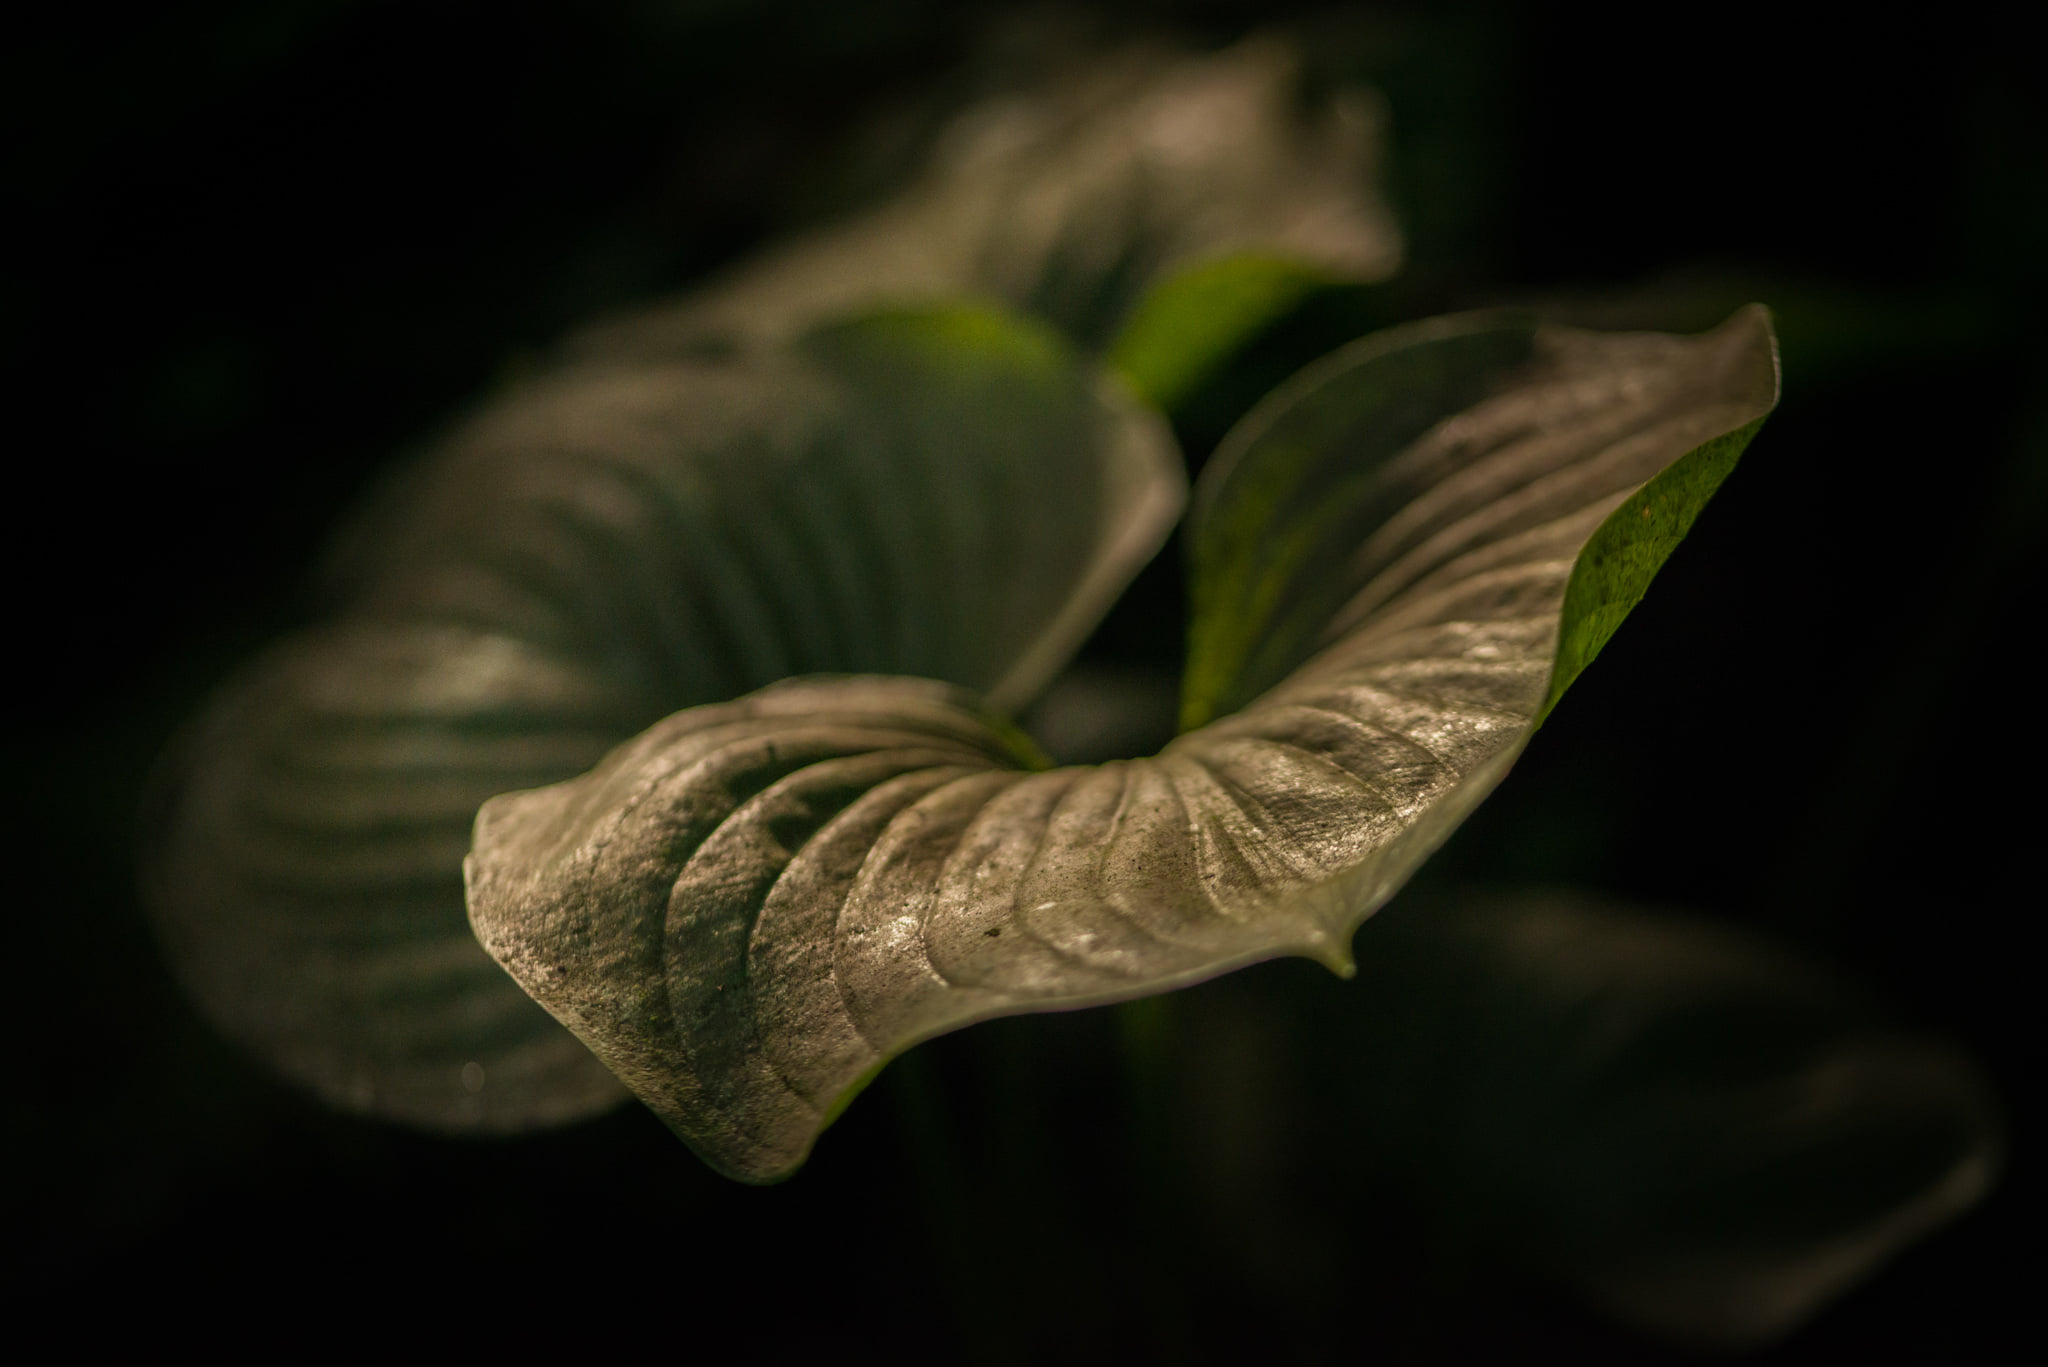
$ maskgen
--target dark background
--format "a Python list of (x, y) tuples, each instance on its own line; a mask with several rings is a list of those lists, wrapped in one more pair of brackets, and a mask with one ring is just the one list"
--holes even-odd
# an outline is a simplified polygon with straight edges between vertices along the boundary
[[(921, 1050), (856, 1105), (794, 1182), (758, 1191), (715, 1179), (639, 1107), (555, 1135), (486, 1144), (433, 1139), (326, 1112), (217, 1039), (168, 979), (132, 891), (137, 793), (165, 737), (244, 653), (313, 609), (302, 580), (326, 531), (373, 474), (577, 320), (686, 283), (759, 240), (882, 191), (939, 112), (966, 92), (966, 55), (1022, 7), (937, 0), (462, 4), (365, 0), (191, 0), (130, 11), (52, 9), (15, 22), (0, 62), (5, 118), (5, 371), (13, 391), (11, 900), (6, 1290), (34, 1314), (142, 1306), (232, 1332), (259, 1313), (371, 1332), (412, 1313), (463, 1337), (638, 1323), (680, 1353), (731, 1335), (771, 1356), (884, 1344), (903, 1355), (1149, 1358), (1374, 1356), (1445, 1363), (1545, 1347), (1618, 1363), (1662, 1354), (1509, 1264), (1445, 1265), (1413, 1227), (1364, 1221), (1301, 1277), (1252, 1238), (1182, 1239), (1185, 1193), (1158, 1190), (1101, 1012), (993, 1023)], [(2048, 488), (2048, 354), (2032, 324), (2048, 293), (2048, 129), (2027, 44), (1953, 6), (1793, 32), (1775, 7), (1709, 9), (1652, 29), (1513, 4), (1310, 6), (1155, 2), (1074, 15), (1113, 32), (1163, 27), (1209, 45), (1282, 18), (1310, 27), (1321, 60), (1377, 82), (1393, 111), (1394, 197), (1412, 246), (1408, 271), (1369, 302), (1387, 321), (1506, 300), (1540, 300), (1581, 321), (1693, 329), (1755, 298), (1779, 312), (1786, 399), (1641, 609), (1429, 877), (1567, 883), (1740, 920), (1870, 983), (1901, 1021), (1960, 1043), (1990, 1071), (2011, 1123), (2009, 1171), (1983, 1206), (1899, 1259), (1760, 1361), (2003, 1360), (2038, 1340), (2026, 1302), (2041, 1286), (2040, 1047), (2032, 944), (2043, 751), (2035, 682)], [(1090, 649), (1106, 659), (1173, 651), (1171, 577), (1150, 575)], [(1342, 991), (1302, 964), (1248, 970), (1270, 995)], [(878, 119), (905, 133), (892, 144), (852, 136)]]

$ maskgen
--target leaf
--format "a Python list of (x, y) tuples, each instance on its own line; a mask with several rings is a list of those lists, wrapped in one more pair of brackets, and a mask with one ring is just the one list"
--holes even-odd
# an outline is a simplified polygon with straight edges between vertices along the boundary
[(1403, 248), (1391, 214), (1378, 193), (1385, 116), (1368, 91), (1344, 90), (1312, 110), (1301, 95), (1300, 56), (1287, 41), (1266, 35), (1221, 52), (1195, 55), (1138, 47), (1093, 55), (1042, 87), (992, 96), (964, 111), (941, 138), (923, 175), (897, 197), (867, 214), (777, 247), (682, 299), (597, 325), (573, 344), (585, 355), (640, 357), (691, 352), (709, 345), (781, 341), (837, 314), (962, 295), (983, 296), (1045, 319), (1088, 348), (1105, 345), (1150, 283), (1169, 271), (1244, 251), (1284, 257), (1345, 278), (1379, 281), (1395, 272)]
[(1994, 1181), (2002, 1146), (1998, 1106), (1978, 1067), (1949, 1047), (1886, 1022), (1861, 997), (1785, 948), (1730, 926), (1548, 889), (1512, 894), (1467, 891), (1402, 906), (1364, 930), (1356, 1006), (1318, 1024), (1318, 1089), (1343, 1099), (1357, 1123), (1343, 1127), (1385, 1182), (1424, 1202), (1440, 1227), (1476, 1230), (1625, 1321), (1697, 1347), (1748, 1348), (1782, 1335), (1898, 1251), (1975, 1203)]
[(190, 994), (223, 1032), (332, 1104), (439, 1129), (497, 1131), (572, 1120), (623, 1101), (621, 1084), (495, 969), (461, 921), (460, 865), (477, 808), (494, 793), (582, 771), (645, 719), (654, 704), (617, 680), (505, 635), (455, 625), (346, 621), (277, 645), (226, 688), (166, 759), (172, 776), (146, 863), (145, 890), (160, 943)]
[[(1408, 630), (1443, 630), (1457, 593), (1529, 594), (1546, 574), (1569, 570), (1558, 664), (1544, 712), (1608, 638), (1728, 471), (1776, 399), (1775, 356), (1765, 315), (1754, 306), (1697, 340), (1639, 333), (1606, 336), (1486, 314), (1432, 321), (1373, 335), (1311, 367), (1252, 412), (1212, 458), (1190, 512), (1194, 606), (1182, 725), (1190, 728), (1243, 705), (1321, 651), (1358, 648)], [(1472, 638), (1461, 649), (1469, 659), (1510, 658), (1513, 647)]]
[(1598, 336), (1503, 319), (1452, 319), (1373, 337), (1319, 365), (1258, 410), (1203, 476), (1192, 529), (1196, 608), (1184, 714), (1201, 724), (1149, 759), (1039, 772), (969, 693), (919, 680), (870, 677), (793, 681), (726, 705), (674, 715), (577, 780), (486, 804), (468, 864), (470, 914), (482, 944), (719, 1171), (774, 1181), (800, 1165), (818, 1133), (889, 1057), (934, 1034), (999, 1014), (1109, 1003), (1178, 987), (1263, 958), (1300, 953), (1349, 972), (1349, 937), (1504, 774), (1575, 667), (1690, 517), (1732, 455), (1723, 435), (1751, 430), (1776, 399), (1775, 354), (1766, 315), (1753, 307), (1704, 337)]
[(590, 366), (547, 377), (508, 394), (460, 428), (352, 534), (337, 572), (345, 613), (277, 647), (226, 689), (173, 756), (147, 865), (153, 917), (175, 968), (222, 1030), (335, 1103), (437, 1128), (513, 1129), (571, 1119), (623, 1098), (616, 1080), (490, 961), (470, 933), (459, 880), (476, 810), (491, 795), (568, 779), (664, 715), (811, 670), (886, 670), (957, 680), (1014, 709), (1035, 695), (1166, 533), (1182, 503), (1183, 479), (1160, 421), (1093, 377), (1049, 331), (990, 314), (955, 310), (883, 315), (815, 331), (788, 351), (729, 360)]
[(1139, 395), (1162, 412), (1174, 412), (1199, 384), (1217, 371), (1230, 352), (1331, 281), (1329, 274), (1299, 261), (1256, 253), (1242, 253), (1199, 264), (1167, 279), (1142, 299), (1110, 348), (1108, 361)]

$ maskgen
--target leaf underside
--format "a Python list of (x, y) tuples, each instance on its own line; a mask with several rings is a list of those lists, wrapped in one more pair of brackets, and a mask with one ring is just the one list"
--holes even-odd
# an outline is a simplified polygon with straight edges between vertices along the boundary
[(1037, 691), (1170, 529), (1185, 488), (1164, 424), (1106, 387), (1046, 329), (980, 311), (889, 314), (815, 331), (795, 347), (731, 360), (594, 364), (531, 383), (463, 425), (355, 531), (337, 567), (345, 614), (270, 651), (219, 697), (172, 756), (147, 872), (153, 916), (174, 968), (221, 1029), (336, 1104), (435, 1128), (509, 1130), (575, 1119), (625, 1098), (617, 1079), (484, 954), (466, 920), (461, 871), (478, 807), (494, 794), (567, 780), (663, 716), (813, 670), (876, 670), (956, 680), (1014, 708)]
[(1182, 711), (1191, 729), (1152, 758), (1044, 772), (970, 692), (923, 680), (869, 676), (798, 680), (663, 720), (579, 779), (485, 804), (468, 864), (470, 916), (483, 945), (715, 1168), (748, 1181), (786, 1177), (853, 1093), (892, 1056), (929, 1036), (995, 1015), (1112, 1002), (1175, 988), (1259, 959), (1300, 953), (1348, 972), (1350, 936), (1503, 776), (1547, 709), (1637, 597), (1777, 396), (1776, 356), (1766, 315), (1754, 307), (1700, 338), (1580, 333), (1497, 316), (1442, 320), (1368, 338), (1305, 372), (1252, 413), (1203, 474), (1191, 522), (1194, 613)]

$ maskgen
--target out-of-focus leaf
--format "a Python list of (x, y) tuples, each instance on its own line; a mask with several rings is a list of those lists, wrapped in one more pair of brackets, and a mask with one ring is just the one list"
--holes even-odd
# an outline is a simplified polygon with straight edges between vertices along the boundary
[(964, 112), (943, 137), (923, 177), (885, 206), (762, 255), (684, 299), (598, 326), (575, 343), (586, 354), (664, 355), (712, 344), (787, 338), (827, 316), (873, 306), (964, 294), (986, 296), (1046, 319), (1089, 347), (1106, 343), (1149, 284), (1169, 269), (1245, 250), (1278, 255), (1344, 278), (1375, 281), (1393, 274), (1402, 253), (1398, 231), (1379, 193), (1384, 115), (1369, 92), (1348, 90), (1309, 111), (1299, 88), (1299, 55), (1286, 41), (1268, 35), (1219, 53), (1194, 55), (1136, 47), (1096, 57), (1045, 89), (995, 97)]
[(572, 1120), (623, 1100), (620, 1084), (481, 954), (461, 917), (461, 863), (478, 806), (497, 792), (582, 771), (659, 706), (629, 683), (499, 632), (438, 623), (348, 621), (280, 645), (241, 674), (169, 756), (174, 784), (148, 864), (145, 883), (160, 942), (195, 1001), (224, 1032), (332, 1104), (441, 1129), (505, 1130)]
[(816, 331), (785, 353), (733, 361), (594, 366), (555, 375), (505, 397), (458, 430), (352, 536), (340, 576), (350, 601), (343, 618), (278, 647), (226, 690), (176, 753), (148, 871), (155, 918), (175, 968), (225, 1032), (336, 1103), (435, 1127), (508, 1129), (569, 1119), (621, 1098), (617, 1082), (483, 954), (464, 916), (460, 867), (478, 805), (494, 794), (568, 779), (662, 716), (811, 670), (881, 670), (955, 680), (1015, 709), (1042, 687), (1128, 578), (1156, 550), (1181, 506), (1184, 483), (1162, 424), (1086, 371), (1045, 328), (958, 310), (879, 316)]
[(1581, 893), (1443, 895), (1401, 907), (1363, 932), (1356, 1021), (1318, 1039), (1322, 1086), (1352, 1107), (1360, 1151), (1382, 1180), (1419, 1196), (1444, 1227), (1469, 1229), (1513, 1251), (1621, 1318), (1663, 1336), (1702, 1346), (1746, 1348), (1783, 1334), (1902, 1248), (1972, 1205), (1993, 1182), (2002, 1148), (1998, 1108), (1980, 1071), (1954, 1049), (1887, 1024), (1858, 996), (1787, 950), (1730, 927), (1608, 903)]
[(1063, 671), (1018, 722), (1056, 764), (1091, 764), (1159, 750), (1177, 734), (1179, 673), (1169, 665), (1116, 665), (1082, 660)]
[(1183, 504), (1184, 483), (1163, 423), (1085, 369), (1043, 325), (959, 307), (877, 314), (812, 332), (792, 348), (719, 362), (594, 366), (542, 380), (496, 406), (454, 437), (363, 540), (354, 593), (361, 613), (470, 622), (509, 632), (633, 678), (679, 707), (728, 698), (785, 677), (823, 671), (903, 673), (952, 681), (986, 692), (997, 709), (1012, 712), (1036, 694), (1167, 533)]
[(1324, 272), (1290, 259), (1247, 253), (1201, 263), (1164, 281), (1140, 302), (1110, 349), (1108, 360), (1142, 398), (1170, 413), (1240, 345), (1331, 280)]
[(577, 780), (486, 804), (468, 865), (471, 918), (484, 945), (721, 1172), (768, 1181), (800, 1165), (819, 1131), (886, 1059), (930, 1035), (999, 1014), (1113, 1002), (1170, 989), (1264, 958), (1299, 953), (1349, 972), (1349, 937), (1504, 774), (1550, 704), (1633, 597), (1776, 397), (1776, 358), (1766, 315), (1752, 308), (1702, 337), (1598, 336), (1497, 319), (1451, 319), (1372, 337), (1307, 373), (1255, 413), (1203, 476), (1193, 524), (1196, 610), (1184, 715), (1200, 724), (1150, 759), (1031, 773), (969, 695), (924, 681), (873, 677), (796, 682), (666, 720)]

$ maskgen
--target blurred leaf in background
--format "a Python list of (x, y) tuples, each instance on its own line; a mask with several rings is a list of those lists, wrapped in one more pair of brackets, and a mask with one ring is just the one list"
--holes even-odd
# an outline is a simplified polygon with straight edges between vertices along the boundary
[[(2034, 904), (2031, 801), (2006, 795), (2041, 759), (2011, 651), (2041, 577), (2043, 197), (2048, 128), (2028, 46), (2008, 23), (1961, 11), (1801, 31), (1741, 5), (1630, 62), (1596, 19), (1510, 7), (1140, 3), (1096, 10), (938, 4), (280, 5), (213, 0), (124, 16), (39, 10), (16, 20), (5, 52), (6, 208), (21, 237), (5, 281), (6, 355), (26, 415), (28, 500), (74, 550), (14, 541), (24, 727), (14, 741), (24, 983), (9, 997), (30, 1056), (7, 1112), (14, 1297), (62, 1313), (103, 1304), (109, 1286), (169, 1309), (214, 1304), (218, 1286), (331, 1323), (339, 1297), (389, 1312), (487, 1301), (579, 1250), (619, 1300), (670, 1295), (685, 1263), (705, 1304), (761, 1306), (761, 1269), (865, 1235), (821, 1299), (773, 1298), (779, 1348), (842, 1352), (853, 1305), (901, 1306), (904, 1268), (930, 1269), (913, 1300), (933, 1357), (1187, 1360), (1390, 1352), (1441, 1363), (1562, 1350), (1588, 1362), (1691, 1361), (1574, 1307), (1481, 1238), (1447, 1238), (1402, 1195), (1324, 1201), (1331, 1166), (1269, 1161), (1273, 1133), (1365, 1168), (1354, 1118), (1294, 1109), (1262, 1050), (1319, 992), (1357, 995), (1310, 965), (1271, 964), (1175, 999), (1180, 1016), (1090, 1012), (987, 1024), (906, 1057), (798, 1181), (766, 1192), (721, 1185), (635, 1110), (516, 1145), (455, 1144), (332, 1115), (272, 1082), (190, 1014), (148, 938), (130, 875), (143, 770), (173, 727), (255, 643), (318, 613), (304, 553), (404, 446), (587, 317), (683, 288), (774, 234), (815, 225), (905, 182), (951, 116), (1066, 43), (1170, 34), (1213, 50), (1281, 20), (1308, 34), (1309, 76), (1381, 91), (1404, 270), (1380, 284), (1313, 291), (1250, 339), (1173, 419), (1192, 470), (1251, 402), (1302, 364), (1378, 326), (1479, 305), (1530, 301), (1577, 326), (1698, 329), (1753, 297), (1776, 304), (1788, 378), (1768, 474), (1738, 470), (1515, 776), (1438, 855), (1446, 883), (1574, 885), (1624, 903), (1690, 907), (1865, 983), (1905, 1028), (1949, 1034), (1984, 1064), (2017, 1145), (2007, 1177), (1982, 1207), (1889, 1263), (1758, 1362), (1999, 1358), (2041, 1335), (2024, 1310), (2038, 1270), (2041, 1037), (2012, 913)], [(1153, 680), (1179, 656), (1179, 554), (1170, 549), (1081, 648), (1076, 688), (1123, 699), (1142, 734)], [(1162, 1063), (1204, 1057), (1209, 1127), (1183, 1123)], [(1273, 994), (1213, 1032), (1189, 1023), (1236, 991)]]

